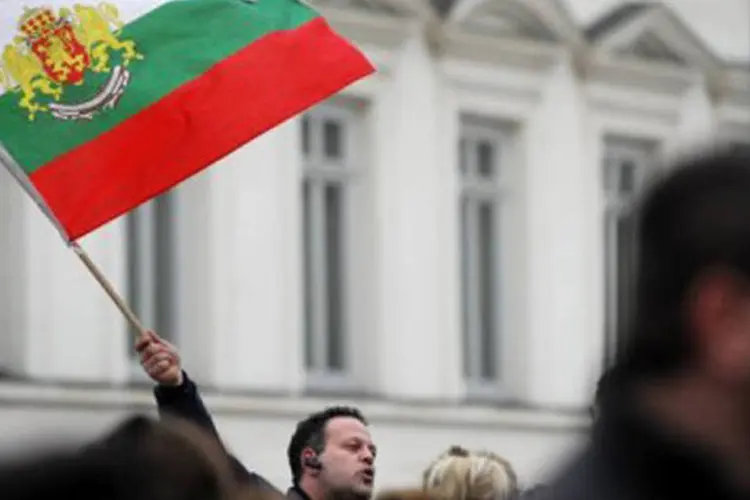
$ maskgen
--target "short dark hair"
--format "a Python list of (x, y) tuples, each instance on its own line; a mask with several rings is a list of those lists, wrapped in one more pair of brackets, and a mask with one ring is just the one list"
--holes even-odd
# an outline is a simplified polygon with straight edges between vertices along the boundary
[(340, 406), (333, 406), (312, 414), (298, 423), (288, 446), (287, 453), (293, 484), (297, 485), (302, 475), (301, 455), (304, 449), (311, 448), (318, 454), (323, 452), (326, 442), (326, 428), (329, 421), (339, 417), (348, 417), (356, 419), (368, 426), (368, 422), (360, 411), (354, 407)]
[(722, 268), (750, 281), (750, 163), (750, 147), (732, 146), (688, 159), (660, 179), (647, 191), (638, 212), (638, 264), (635, 294), (635, 316), (614, 370), (608, 378), (615, 380), (634, 375), (666, 376), (684, 367), (692, 360), (694, 346), (690, 334), (691, 327), (686, 320), (685, 307), (690, 289), (701, 275), (712, 268)]

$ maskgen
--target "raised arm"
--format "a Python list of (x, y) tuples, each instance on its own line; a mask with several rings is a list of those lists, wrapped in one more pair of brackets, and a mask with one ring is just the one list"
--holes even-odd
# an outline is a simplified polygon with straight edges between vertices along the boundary
[[(150, 331), (146, 336), (138, 340), (135, 348), (139, 354), (142, 366), (151, 379), (157, 383), (154, 393), (156, 398), (159, 414), (184, 419), (199, 426), (212, 435), (221, 443), (221, 439), (212, 418), (203, 401), (196, 385), (182, 369), (178, 350), (172, 345)], [(237, 459), (227, 452), (238, 480), (247, 482), (252, 486), (264, 488), (273, 488), (264, 478), (247, 470)]]

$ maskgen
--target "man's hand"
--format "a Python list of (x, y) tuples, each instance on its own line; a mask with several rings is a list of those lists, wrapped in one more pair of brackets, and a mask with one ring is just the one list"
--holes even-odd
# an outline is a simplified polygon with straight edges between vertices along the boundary
[(174, 346), (160, 338), (154, 333), (149, 331), (136, 341), (136, 350), (139, 354), (141, 364), (149, 377), (159, 384), (166, 386), (180, 386), (183, 381), (182, 369), (178, 351)]

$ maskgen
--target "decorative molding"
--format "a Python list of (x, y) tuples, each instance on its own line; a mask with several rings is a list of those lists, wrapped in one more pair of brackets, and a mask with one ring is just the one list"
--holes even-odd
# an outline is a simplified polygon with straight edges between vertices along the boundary
[(424, 14), (425, 10), (420, 8), (421, 0), (410, 3), (400, 0), (317, 0), (311, 5), (324, 16), (335, 30), (358, 44), (371, 44), (382, 48), (393, 49), (398, 47), (412, 34), (419, 31), (420, 20)]
[(681, 95), (665, 93), (656, 94), (648, 89), (630, 88), (610, 82), (596, 82), (586, 84), (586, 100), (592, 114), (601, 120), (605, 118), (609, 121), (628, 125), (632, 132), (642, 131), (644, 136), (652, 139), (665, 136), (671, 132), (679, 123), (682, 100)]
[[(720, 61), (672, 11), (661, 5), (639, 5), (635, 8), (619, 8), (587, 31), (588, 41), (560, 0), (466, 0), (459, 2), (446, 18), (441, 18), (429, 0), (317, 0), (312, 2), (339, 32), (363, 46), (375, 47), (385, 52), (395, 52), (409, 37), (422, 35), (433, 57), (503, 66), (538, 72), (546, 71), (562, 62), (570, 63), (581, 80), (645, 89), (658, 93), (682, 93), (689, 87), (701, 81), (716, 104), (727, 101), (738, 104), (747, 100), (748, 86), (742, 87), (743, 79), (731, 75), (739, 72)], [(378, 61), (380, 71), (388, 73), (387, 55)]]
[(545, 86), (548, 82), (548, 72), (542, 72), (525, 70), (508, 66), (479, 66), (463, 59), (446, 59), (440, 64), (441, 71), (455, 93), (456, 103), (460, 111), (496, 117), (514, 123), (521, 123), (527, 120), (542, 98)]
[(445, 26), (443, 50), (443, 54), (448, 57), (483, 63), (505, 65), (535, 71), (542, 71), (547, 70), (562, 60), (566, 53), (565, 48), (557, 45), (531, 40), (507, 39), (500, 41), (496, 38), (478, 34), (471, 34), (451, 26)]
[(582, 73), (586, 64), (588, 49), (587, 43), (573, 17), (560, 0), (466, 0), (459, 3), (442, 25), (430, 25), (426, 31), (430, 45), (438, 48), (434, 52), (441, 56), (497, 65), (504, 65), (534, 71), (545, 71), (564, 61), (570, 62), (578, 74)]
[[(348, 402), (356, 405), (374, 421), (384, 424), (463, 426), (472, 428), (501, 429), (513, 428), (530, 431), (571, 432), (584, 431), (589, 424), (588, 416), (548, 409), (470, 408), (438, 403), (414, 403), (350, 398)], [(0, 388), (0, 406), (32, 408), (47, 411), (51, 408), (67, 408), (117, 412), (126, 411), (155, 411), (156, 407), (151, 389), (109, 388), (84, 388), (68, 386), (42, 386), (34, 384), (1, 383)], [(206, 390), (205, 400), (215, 416), (268, 417), (285, 417), (300, 419), (325, 406), (327, 400), (310, 397), (288, 397), (229, 395)]]
[(750, 112), (750, 65), (747, 67), (741, 67), (729, 68), (724, 71), (723, 78), (719, 92), (719, 104), (729, 104), (743, 107)]
[(393, 6), (401, 9), (414, 15), (426, 16), (433, 15), (437, 15), (433, 6), (431, 0), (380, 0), (382, 1), (386, 1)]
[(655, 63), (685, 67), (689, 65), (688, 61), (681, 55), (675, 51), (656, 34), (650, 31), (646, 31), (641, 36), (637, 38), (626, 48), (619, 49), (615, 51), (616, 54), (640, 61), (650, 61)]
[[(538, 72), (549, 70), (558, 64), (565, 62), (572, 64), (577, 74), (582, 74), (586, 65), (588, 49), (576, 26), (571, 22), (571, 31), (574, 35), (565, 34), (566, 41), (562, 42), (562, 29), (555, 28), (554, 35), (552, 25), (557, 23), (542, 24), (541, 16), (524, 25), (508, 18), (498, 21), (501, 28), (504, 22), (509, 28), (506, 32), (476, 29), (468, 29), (461, 16), (445, 20), (434, 14), (424, 19), (422, 27), (423, 34), (431, 54), (437, 58), (471, 61), (476, 63), (509, 67)], [(542, 3), (549, 11), (559, 4), (556, 0), (543, 0)], [(485, 3), (507, 5), (517, 3), (505, 0), (486, 0)], [(567, 28), (568, 20), (564, 15), (565, 20), (556, 22)], [(540, 35), (539, 30), (542, 25), (547, 34)], [(553, 18), (556, 14), (552, 12), (546, 16)], [(523, 7), (528, 15), (530, 6)]]
[(485, 1), (461, 18), (453, 19), (453, 24), (469, 33), (491, 37), (517, 39), (528, 39), (549, 42), (559, 42), (559, 36), (541, 20), (538, 14), (528, 5), (513, 1)]
[(615, 23), (609, 30), (600, 34), (591, 42), (603, 51), (614, 52), (618, 50), (626, 50), (639, 42), (644, 37), (658, 38), (670, 51), (693, 64), (704, 66), (710, 65), (715, 66), (719, 64), (719, 60), (697, 36), (692, 30), (688, 27), (668, 8), (659, 4), (653, 4), (640, 10), (637, 14), (625, 19), (619, 24)]
[(446, 54), (447, 44), (447, 39), (445, 35), (444, 20), (434, 12), (428, 16), (424, 22), (423, 29), (423, 35), (430, 54), (436, 58), (441, 58)]
[(613, 72), (615, 78), (625, 78), (631, 84), (641, 84), (656, 90), (675, 91), (682, 87), (680, 79), (688, 83), (695, 80), (695, 74), (701, 74), (710, 95), (717, 96), (721, 91), (724, 67), (722, 61), (667, 7), (660, 4), (639, 5), (635, 6), (626, 6), (616, 9), (589, 29), (589, 34), (593, 50), (590, 65), (594, 67), (594, 73), (601, 75), (604, 67)]
[(719, 140), (743, 143), (750, 143), (750, 89), (748, 89), (742, 101), (727, 98), (716, 106), (716, 116), (718, 127), (717, 136), (721, 139)]
[(355, 10), (394, 17), (403, 17), (415, 13), (414, 7), (421, 3), (416, 0), (413, 4), (398, 0), (310, 0), (306, 3), (317, 9), (332, 9)]
[(669, 95), (681, 95), (691, 87), (703, 80), (704, 76), (697, 69), (651, 64), (652, 63), (636, 60), (624, 60), (612, 55), (602, 54), (589, 60), (585, 72), (585, 78), (591, 83), (602, 83), (620, 87), (642, 89), (658, 94)]
[(520, 102), (537, 103), (541, 97), (548, 80), (545, 73), (524, 71), (507, 67), (499, 68), (479, 68), (462, 60), (446, 60), (442, 65), (443, 73), (456, 89), (479, 94), (499, 95), (504, 98)]
[(457, 28), (457, 31), (501, 40), (516, 39), (562, 44), (576, 49), (585, 46), (585, 41), (574, 19), (558, 0), (477, 0), (460, 2), (447, 19), (447, 24)]

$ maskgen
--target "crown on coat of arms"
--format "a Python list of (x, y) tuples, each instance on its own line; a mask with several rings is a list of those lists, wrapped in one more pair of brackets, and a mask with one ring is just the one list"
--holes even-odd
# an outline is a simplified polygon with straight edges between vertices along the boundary
[(19, 23), (19, 30), (26, 36), (32, 38), (37, 38), (48, 34), (53, 31), (58, 21), (58, 17), (52, 9), (44, 7), (40, 8), (30, 9), (25, 12)]

